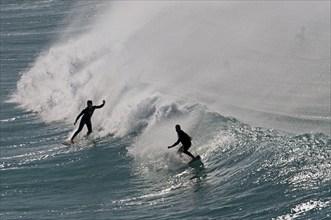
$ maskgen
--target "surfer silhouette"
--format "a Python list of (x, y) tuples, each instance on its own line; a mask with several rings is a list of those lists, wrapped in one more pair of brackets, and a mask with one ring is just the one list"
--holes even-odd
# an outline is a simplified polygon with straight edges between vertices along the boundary
[(192, 138), (182, 130), (181, 129), (180, 125), (176, 125), (175, 128), (178, 136), (178, 140), (172, 145), (167, 147), (169, 149), (179, 144), (180, 143), (183, 145), (178, 149), (178, 153), (184, 153), (188, 155), (194, 159), (196, 158), (187, 150), (191, 147), (191, 140)]
[(83, 116), (80, 122), (79, 127), (72, 137), (71, 139), (71, 143), (73, 143), (74, 138), (80, 133), (84, 126), (85, 124), (87, 127), (88, 131), (86, 135), (86, 137), (90, 135), (92, 132), (92, 127), (91, 118), (93, 114), (95, 109), (98, 109), (103, 107), (105, 103), (105, 100), (103, 100), (103, 104), (102, 104), (98, 106), (93, 106), (93, 104), (91, 100), (88, 100), (87, 103), (87, 107), (78, 115), (74, 124), (75, 125), (81, 116)]

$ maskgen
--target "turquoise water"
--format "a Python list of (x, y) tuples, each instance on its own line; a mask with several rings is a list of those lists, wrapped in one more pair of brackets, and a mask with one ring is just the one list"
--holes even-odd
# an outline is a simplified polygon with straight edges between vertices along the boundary
[[(241, 2), (126, 2), (98, 1), (9, 1), (1, 1), (1, 154), (0, 159), (1, 219), (331, 219), (330, 58), (330, 2), (253, 3)], [(90, 138), (71, 146), (62, 145), (75, 131), (74, 121), (89, 98), (97, 105), (106, 100), (105, 107), (95, 111), (92, 120), (94, 130)], [(193, 137), (192, 154), (201, 156), (205, 167), (191, 167), (175, 153), (177, 148), (167, 149), (176, 139), (175, 124), (181, 124), (183, 130)], [(303, 24), (306, 28), (304, 39), (295, 36)]]

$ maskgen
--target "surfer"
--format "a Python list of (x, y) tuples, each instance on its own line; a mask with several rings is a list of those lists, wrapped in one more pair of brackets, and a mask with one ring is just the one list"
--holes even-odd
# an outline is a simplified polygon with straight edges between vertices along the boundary
[(169, 149), (177, 145), (178, 145), (181, 141), (182, 145), (178, 150), (178, 153), (184, 153), (188, 155), (194, 159), (196, 158), (187, 150), (191, 147), (191, 140), (192, 138), (182, 130), (181, 129), (180, 125), (176, 125), (175, 128), (178, 136), (178, 140), (171, 146), (168, 146), (168, 150)]
[(86, 137), (90, 135), (92, 131), (92, 127), (91, 118), (93, 114), (95, 109), (98, 109), (103, 107), (105, 103), (105, 100), (103, 100), (103, 104), (102, 104), (98, 106), (93, 106), (93, 104), (91, 100), (88, 100), (87, 103), (87, 107), (78, 115), (74, 124), (75, 125), (81, 116), (83, 116), (80, 122), (79, 127), (72, 137), (71, 139), (71, 143), (73, 143), (74, 138), (80, 133), (84, 126), (85, 124), (87, 127), (88, 131), (86, 135)]

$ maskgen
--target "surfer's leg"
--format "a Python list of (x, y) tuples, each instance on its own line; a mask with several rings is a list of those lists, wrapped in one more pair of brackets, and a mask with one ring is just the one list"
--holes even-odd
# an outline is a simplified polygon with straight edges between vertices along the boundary
[(87, 123), (86, 121), (86, 125), (88, 129), (88, 133), (87, 131), (86, 137), (88, 137), (92, 132), (92, 126), (91, 121), (88, 121)]
[(83, 119), (82, 121), (81, 119), (79, 127), (72, 137), (71, 140), (72, 143), (74, 139), (81, 131), (82, 130), (85, 123)]
[(191, 156), (193, 160), (195, 158), (190, 152), (186, 150), (187, 151), (184, 151), (182, 152), (190, 156), (190, 158)]
[(187, 154), (188, 155), (194, 159), (195, 157), (187, 150), (189, 149), (191, 145), (187, 145), (189, 146), (183, 146), (183, 153)]

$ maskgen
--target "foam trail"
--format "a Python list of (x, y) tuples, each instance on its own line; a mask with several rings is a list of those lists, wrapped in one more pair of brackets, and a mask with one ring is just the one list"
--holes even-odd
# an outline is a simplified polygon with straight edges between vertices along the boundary
[(123, 135), (150, 124), (160, 112), (173, 108), (182, 109), (188, 103), (200, 103), (215, 111), (241, 118), (253, 124), (298, 132), (315, 130), (330, 133), (330, 23), (329, 2), (253, 2), (213, 2), (109, 2), (109, 8), (102, 8), (102, 16), (92, 22), (93, 28), (68, 40), (63, 40), (53, 45), (41, 54), (29, 70), (23, 73), (13, 100), (38, 113), (44, 121), (62, 120), (72, 124), (73, 119), (85, 105), (86, 99), (91, 99), (97, 104), (106, 99), (107, 103), (103, 110), (93, 115), (95, 127), (100, 127), (102, 135), (113, 132)]

